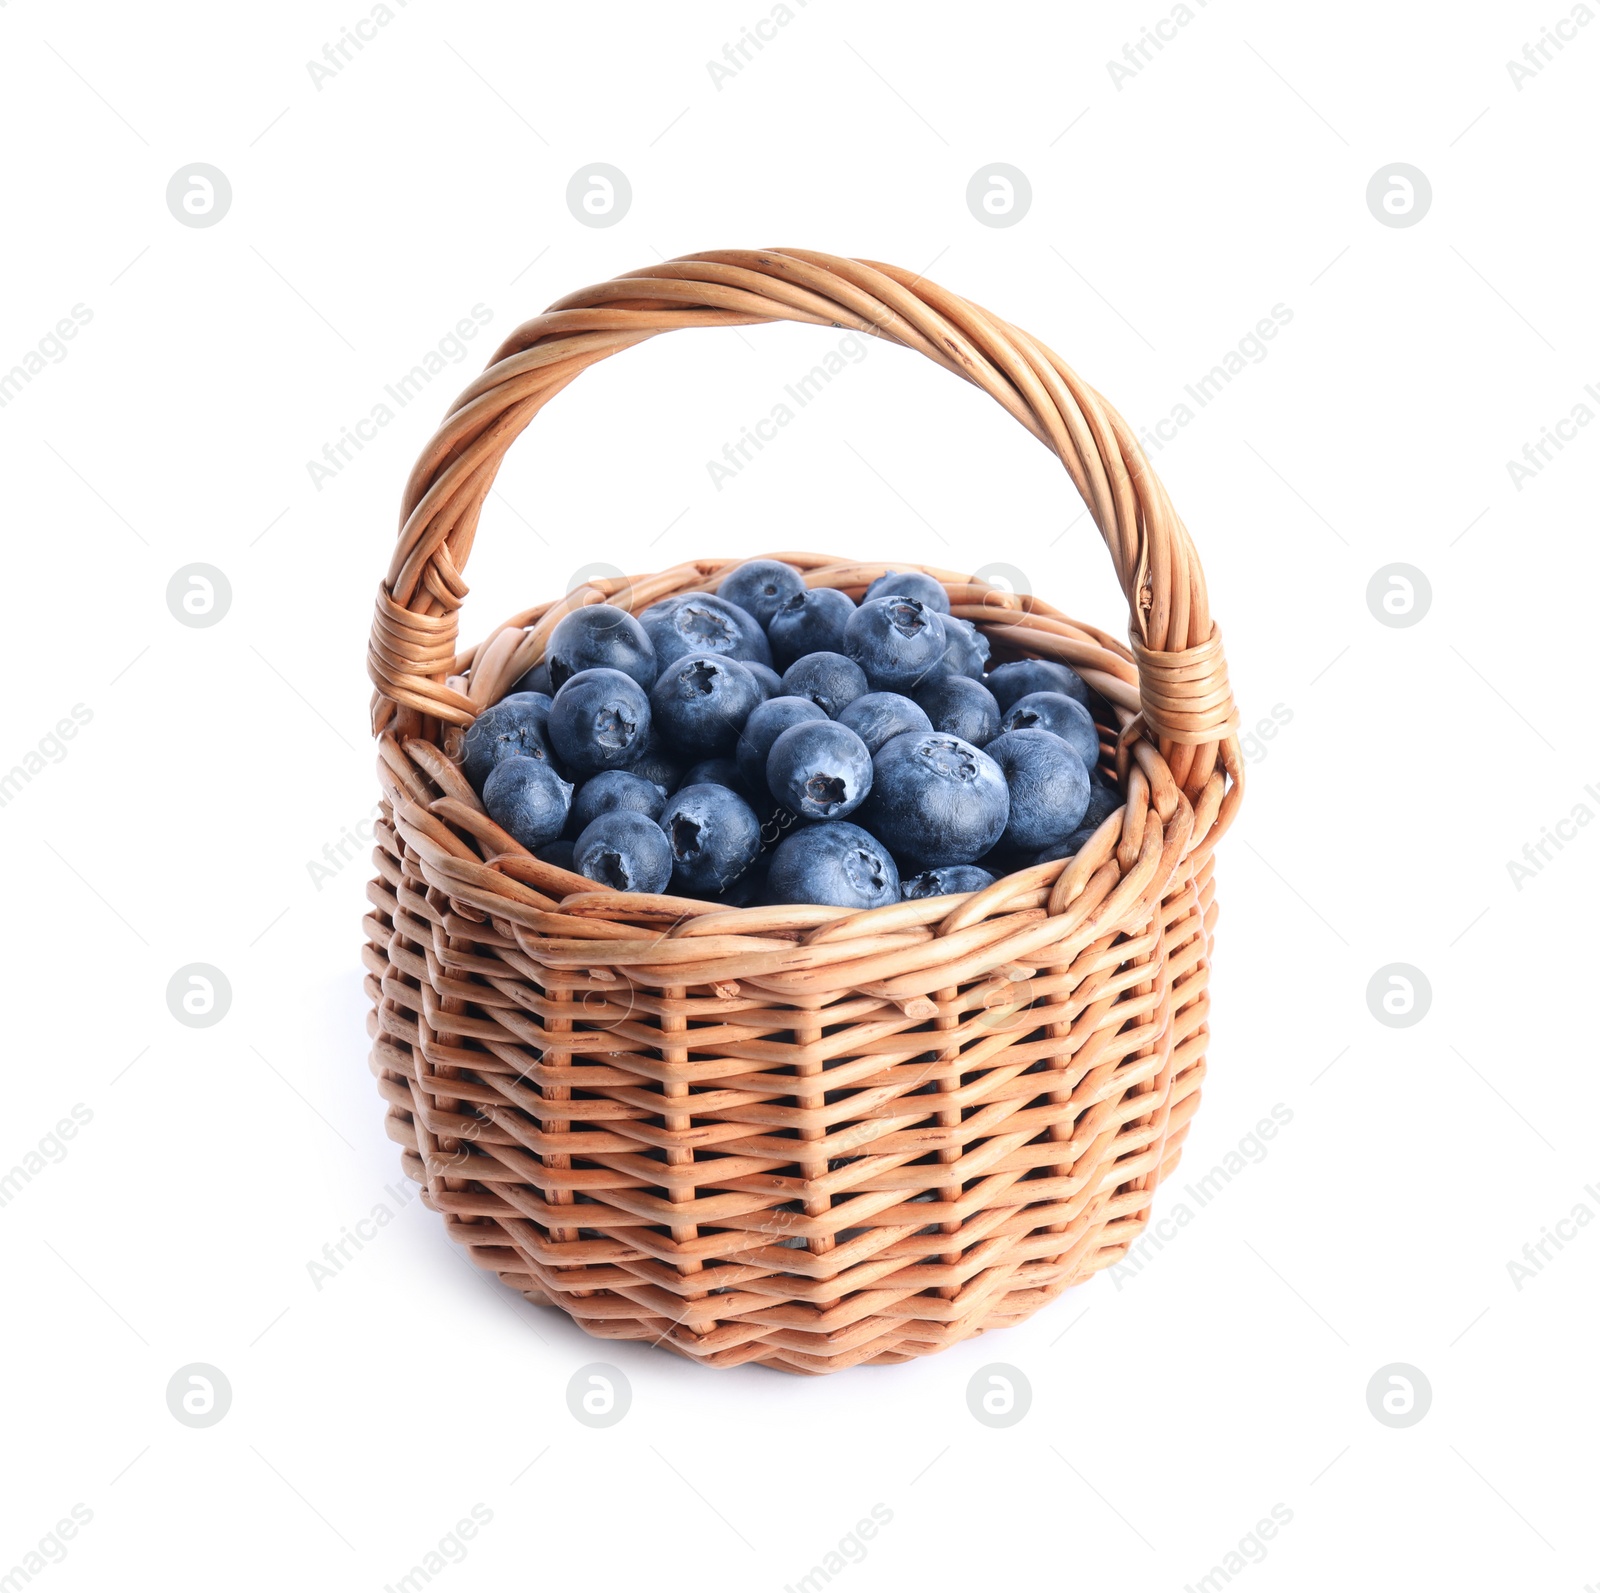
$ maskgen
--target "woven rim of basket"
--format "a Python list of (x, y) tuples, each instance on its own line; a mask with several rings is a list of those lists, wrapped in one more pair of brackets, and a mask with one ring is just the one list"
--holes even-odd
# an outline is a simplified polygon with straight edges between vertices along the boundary
[[(1113, 898), (1118, 919), (1192, 852), (1209, 849), (1231, 821), (1244, 791), (1238, 720), (1198, 558), (1186, 530), (1122, 416), (1049, 349), (990, 313), (901, 268), (798, 250), (724, 251), (687, 256), (572, 293), (516, 329), (457, 401), (421, 455), (406, 486), (395, 553), (379, 591), (367, 664), (374, 683), (373, 724), (399, 829), (449, 893), (487, 913), (516, 904), (541, 919), (554, 912), (644, 924), (674, 922), (664, 934), (702, 942), (668, 983), (737, 977), (743, 951), (763, 967), (778, 947), (712, 946), (735, 919), (742, 935), (804, 927), (833, 941), (933, 925), (943, 938), (1021, 910), (1081, 919), (1104, 934)], [(663, 332), (697, 326), (745, 326), (783, 320), (857, 331), (908, 347), (983, 389), (1060, 458), (1104, 539), (1129, 608), (1130, 647), (1063, 615), (1037, 596), (1012, 594), (963, 574), (923, 566), (946, 585), (954, 613), (980, 624), (1000, 656), (1046, 656), (1069, 662), (1111, 703), (1120, 725), (1116, 759), (1128, 803), (1075, 858), (1015, 872), (957, 906), (911, 902), (857, 913), (815, 908), (725, 908), (671, 896), (652, 898), (597, 891), (581, 877), (539, 862), (490, 821), (442, 747), (450, 728), (464, 726), (541, 658), (552, 627), (570, 609), (607, 600), (636, 611), (670, 593), (708, 586), (739, 560), (697, 560), (648, 577), (595, 578), (559, 599), (516, 614), (470, 651), (457, 654), (457, 614), (468, 590), (463, 575), (482, 507), (506, 450), (544, 405), (590, 365)], [(773, 553), (804, 569), (808, 582), (858, 592), (887, 567), (806, 553)], [(561, 965), (552, 922), (531, 923), (541, 964)], [(670, 971), (658, 959), (637, 966), (655, 984)], [(572, 947), (575, 968), (595, 959), (595, 943)], [(1072, 925), (1058, 921), (1034, 944), (1056, 943)], [(604, 961), (615, 967), (628, 948), (607, 944)]]

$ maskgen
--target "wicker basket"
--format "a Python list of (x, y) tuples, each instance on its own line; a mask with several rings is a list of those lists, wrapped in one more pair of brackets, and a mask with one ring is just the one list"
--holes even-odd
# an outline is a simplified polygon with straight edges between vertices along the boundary
[[(1243, 794), (1236, 716), (1201, 571), (1188, 536), (1123, 419), (1047, 348), (987, 312), (904, 270), (801, 251), (716, 251), (649, 268), (571, 295), (517, 329), (453, 408), (409, 478), (397, 548), (379, 593), (369, 658), (384, 801), (366, 924), (372, 1063), (406, 1170), (474, 1261), (532, 1300), (560, 1307), (593, 1336), (651, 1341), (716, 1368), (752, 1362), (805, 1374), (902, 1361), (1024, 1317), (1123, 1254), (1147, 1222), (1156, 1185), (1175, 1167), (1204, 1072), (1214, 908), (1211, 853)], [(555, 622), (572, 607), (612, 599), (636, 611), (672, 592), (711, 587), (736, 560), (701, 559), (652, 576), (593, 582), (514, 618), (459, 655), (456, 618), (478, 515), (506, 449), (540, 409), (589, 365), (666, 330), (781, 320), (857, 330), (912, 349), (984, 389), (1058, 455), (1101, 530), (1129, 605), (1132, 649), (1046, 605), (937, 568), (956, 614), (979, 623), (998, 658), (1034, 655), (1070, 662), (1106, 700), (1102, 762), (1117, 773), (1126, 802), (1076, 857), (1014, 872), (980, 893), (859, 911), (807, 906), (729, 909), (681, 898), (616, 894), (535, 859), (489, 819), (448, 753), (462, 727), (538, 660)], [(819, 584), (859, 594), (886, 566), (778, 552)]]

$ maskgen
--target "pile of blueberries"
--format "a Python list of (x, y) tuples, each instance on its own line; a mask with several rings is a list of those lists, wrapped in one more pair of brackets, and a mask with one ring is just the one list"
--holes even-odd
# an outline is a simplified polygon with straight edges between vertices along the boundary
[(1026, 658), (987, 669), (989, 641), (972, 623), (952, 615), (944, 587), (922, 572), (891, 572), (871, 583), (859, 605), (838, 589), (807, 586), (795, 566), (757, 559), (730, 570), (715, 590), (670, 596), (635, 616), (603, 603), (575, 609), (555, 625), (542, 662), (472, 723), (462, 741), (462, 770), (495, 821), (536, 856), (615, 890), (683, 895), (738, 906), (807, 902), (859, 909), (980, 889), (1015, 868), (1072, 855), (1123, 800), (1098, 770), (1100, 743), (1086, 683), (1065, 664)]

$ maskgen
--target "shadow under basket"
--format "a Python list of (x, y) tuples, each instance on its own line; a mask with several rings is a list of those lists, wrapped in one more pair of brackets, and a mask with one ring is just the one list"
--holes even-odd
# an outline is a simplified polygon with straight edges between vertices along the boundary
[[(383, 802), (366, 923), (371, 1060), (406, 1171), (473, 1261), (531, 1300), (561, 1308), (594, 1337), (645, 1340), (716, 1368), (753, 1362), (800, 1374), (903, 1361), (1015, 1322), (1123, 1255), (1147, 1222), (1158, 1183), (1175, 1169), (1204, 1075), (1214, 907), (1211, 852), (1243, 795), (1236, 716), (1202, 575), (1187, 533), (1121, 417), (1046, 347), (911, 272), (804, 251), (715, 251), (640, 271), (572, 295), (517, 329), (455, 405), (412, 472), (395, 556), (380, 590), (369, 658)], [(702, 559), (651, 576), (594, 578), (559, 600), (514, 616), (470, 652), (456, 652), (456, 622), (474, 529), (504, 452), (543, 405), (589, 365), (666, 330), (781, 321), (846, 328), (915, 350), (990, 394), (1059, 457), (1101, 531), (1129, 605), (1131, 648), (1029, 596), (936, 568), (954, 611), (986, 632), (996, 660), (1035, 655), (1071, 663), (1102, 698), (1102, 761), (1125, 799), (1077, 855), (1008, 874), (982, 892), (858, 911), (805, 905), (734, 909), (678, 897), (619, 894), (534, 858), (489, 819), (450, 755), (462, 728), (541, 658), (554, 623), (575, 606), (608, 601), (636, 612), (672, 592), (711, 589), (738, 560)], [(859, 596), (888, 565), (781, 552), (809, 581)]]

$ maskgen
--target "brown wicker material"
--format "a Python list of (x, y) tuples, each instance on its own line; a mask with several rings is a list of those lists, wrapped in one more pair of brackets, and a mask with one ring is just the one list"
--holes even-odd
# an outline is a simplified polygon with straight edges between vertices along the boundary
[[(454, 406), (408, 481), (397, 548), (379, 593), (369, 656), (384, 803), (366, 929), (374, 1068), (406, 1170), (474, 1261), (532, 1300), (559, 1306), (594, 1336), (652, 1341), (714, 1367), (752, 1362), (807, 1374), (902, 1361), (1024, 1317), (1121, 1256), (1147, 1223), (1156, 1184), (1175, 1168), (1204, 1074), (1213, 907), (1212, 850), (1243, 794), (1236, 716), (1201, 571), (1187, 533), (1121, 417), (1047, 348), (989, 313), (904, 270), (801, 251), (719, 251), (654, 266), (568, 296), (516, 330)], [(776, 321), (850, 328), (911, 348), (984, 389), (1059, 456), (1102, 532), (1129, 604), (1133, 650), (1049, 606), (937, 568), (955, 612), (985, 629), (997, 659), (1030, 655), (1066, 660), (1110, 703), (1101, 749), (1127, 800), (1077, 856), (1012, 873), (980, 893), (859, 911), (809, 906), (728, 909), (683, 898), (616, 894), (533, 858), (489, 819), (448, 753), (463, 726), (539, 659), (555, 622), (572, 607), (611, 599), (637, 611), (670, 592), (711, 587), (736, 560), (702, 559), (651, 576), (593, 582), (513, 617), (477, 646), (458, 654), (455, 622), (477, 518), (505, 451), (540, 408), (589, 365), (666, 330)], [(859, 594), (886, 565), (777, 552), (820, 584)]]

